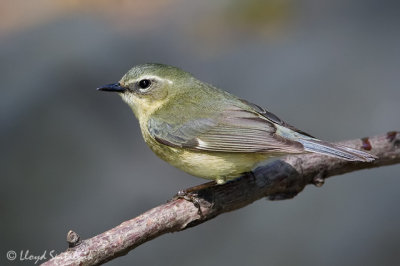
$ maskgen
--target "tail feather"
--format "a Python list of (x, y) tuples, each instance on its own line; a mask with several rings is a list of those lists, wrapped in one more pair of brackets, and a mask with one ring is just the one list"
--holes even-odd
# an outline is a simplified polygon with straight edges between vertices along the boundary
[(290, 128), (285, 126), (275, 125), (277, 129), (277, 134), (285, 138), (295, 141), (300, 142), (303, 146), (305, 151), (313, 152), (331, 156), (342, 159), (350, 161), (355, 161), (370, 162), (378, 158), (377, 157), (366, 152), (362, 151), (338, 144), (334, 144), (317, 139), (308, 135), (302, 134), (304, 133), (300, 131), (294, 130), (294, 127)]
[(370, 162), (378, 158), (377, 157), (366, 152), (365, 152), (338, 144), (334, 144), (326, 142), (311, 138), (299, 138), (295, 140), (299, 142), (304, 146), (304, 148), (306, 151), (318, 153), (335, 157), (343, 159), (350, 161), (357, 161)]

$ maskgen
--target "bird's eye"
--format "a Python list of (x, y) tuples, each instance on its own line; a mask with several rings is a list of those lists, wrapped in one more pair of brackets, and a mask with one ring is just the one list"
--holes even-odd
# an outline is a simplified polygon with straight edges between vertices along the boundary
[(139, 87), (142, 89), (147, 89), (149, 86), (150, 88), (151, 82), (149, 79), (143, 79), (139, 81)]

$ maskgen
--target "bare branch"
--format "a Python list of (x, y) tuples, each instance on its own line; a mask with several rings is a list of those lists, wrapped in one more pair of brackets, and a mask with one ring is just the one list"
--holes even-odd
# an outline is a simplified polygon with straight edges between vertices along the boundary
[[(350, 162), (316, 154), (307, 154), (283, 157), (283, 159), (274, 161), (256, 169), (250, 174), (228, 183), (203, 189), (198, 192), (194, 200), (200, 204), (201, 214), (195, 204), (185, 199), (174, 199), (167, 203), (154, 208), (133, 219), (126, 221), (114, 228), (89, 239), (70, 244), (71, 248), (46, 262), (42, 265), (93, 265), (100, 264), (127, 253), (136, 247), (165, 233), (180, 231), (212, 219), (220, 214), (241, 208), (261, 198), (266, 197), (273, 200), (292, 198), (300, 192), (308, 184), (322, 185), (325, 178), (362, 169), (372, 168), (400, 163), (400, 132), (393, 131), (384, 135), (347, 141), (340, 143), (350, 147), (367, 150), (379, 158), (371, 163)], [(79, 240), (79, 236), (74, 238)]]

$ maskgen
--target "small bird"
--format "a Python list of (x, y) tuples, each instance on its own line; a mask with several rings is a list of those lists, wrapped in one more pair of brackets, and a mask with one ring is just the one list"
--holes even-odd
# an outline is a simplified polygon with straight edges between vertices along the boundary
[(126, 73), (119, 82), (100, 87), (98, 90), (105, 91), (117, 92), (133, 111), (139, 122), (142, 134), (145, 141), (155, 154), (172, 165), (192, 175), (214, 181), (218, 184), (222, 184), (252, 170), (257, 164), (270, 158), (284, 155), (314, 152), (350, 161), (372, 162), (376, 157), (368, 153), (341, 145), (322, 141), (288, 124), (267, 110), (197, 79), (190, 74), (178, 68), (161, 64), (144, 64), (135, 66)]

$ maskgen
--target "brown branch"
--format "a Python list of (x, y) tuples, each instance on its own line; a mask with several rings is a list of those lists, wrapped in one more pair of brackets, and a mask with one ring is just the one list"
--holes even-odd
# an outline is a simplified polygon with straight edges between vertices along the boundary
[(167, 203), (154, 208), (131, 220), (127, 221), (112, 229), (86, 240), (80, 241), (78, 235), (70, 230), (68, 236), (70, 248), (42, 265), (93, 265), (100, 264), (127, 253), (136, 247), (165, 233), (180, 231), (212, 219), (220, 214), (241, 208), (261, 198), (266, 197), (274, 200), (291, 198), (298, 194), (307, 184), (322, 185), (325, 178), (358, 170), (400, 163), (400, 132), (390, 132), (384, 135), (347, 141), (340, 143), (350, 147), (367, 150), (379, 158), (371, 163), (350, 162), (316, 154), (306, 154), (286, 157), (269, 163), (265, 166), (255, 169), (252, 174), (222, 185), (210, 187), (201, 190), (194, 196), (194, 200), (200, 204), (201, 214), (193, 202), (183, 199), (174, 199)]

